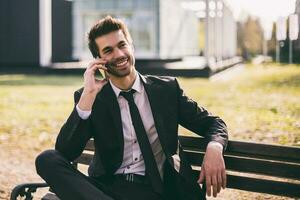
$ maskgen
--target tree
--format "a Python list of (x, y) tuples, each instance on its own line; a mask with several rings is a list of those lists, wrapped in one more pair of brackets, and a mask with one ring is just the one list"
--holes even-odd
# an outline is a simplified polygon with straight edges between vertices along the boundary
[(275, 61), (276, 53), (276, 41), (277, 43), (276, 36), (276, 24), (274, 21), (272, 28), (272, 33), (271, 40), (269, 40), (267, 44), (268, 46), (268, 55), (272, 57)]
[(263, 35), (263, 30), (261, 26), (260, 21), (257, 19), (252, 17), (248, 17), (246, 21), (244, 23), (242, 22), (241, 21), (238, 25), (238, 51), (245, 59), (249, 59), (254, 56), (262, 53)]

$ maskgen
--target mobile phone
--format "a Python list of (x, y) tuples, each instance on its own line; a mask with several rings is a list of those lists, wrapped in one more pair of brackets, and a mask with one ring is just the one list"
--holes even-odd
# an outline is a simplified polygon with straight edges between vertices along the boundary
[[(98, 70), (100, 77), (100, 79), (108, 79), (106, 77), (106, 73), (103, 71), (105, 70), (99, 69)], [(104, 74), (104, 75), (103, 76), (103, 74)]]
[[(102, 69), (98, 69), (99, 74), (101, 79), (107, 79), (107, 75), (105, 71)], [(109, 68), (113, 67), (112, 66), (112, 63), (107, 62), (109, 63), (105, 64), (105, 66), (108, 70), (107, 71), (109, 72)], [(97, 56), (97, 60), (99, 57), (100, 56)]]
[(114, 62), (110, 61), (111, 62), (107, 62), (105, 65), (106, 69), (107, 67), (107, 72), (110, 73), (112, 68), (114, 67)]

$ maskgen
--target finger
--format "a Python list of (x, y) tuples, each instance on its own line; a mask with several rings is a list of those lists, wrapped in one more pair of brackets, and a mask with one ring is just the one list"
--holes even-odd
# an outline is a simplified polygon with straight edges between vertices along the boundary
[(98, 69), (98, 67), (94, 65), (93, 67), (89, 68), (85, 71), (84, 76), (85, 79), (89, 79), (89, 77), (95, 77), (96, 72)]
[(86, 72), (88, 74), (95, 74), (96, 70), (98, 70), (98, 69), (97, 65), (93, 65), (93, 66), (87, 69)]
[(221, 190), (222, 185), (223, 183), (222, 178), (222, 174), (220, 173), (222, 172), (218, 173), (217, 178), (217, 192), (218, 194)]
[(98, 83), (102, 85), (104, 85), (108, 83), (109, 82), (105, 79), (95, 79), (96, 83)]
[(206, 192), (208, 196), (211, 196), (211, 177), (210, 176), (206, 176), (205, 178), (206, 182)]
[(107, 68), (105, 66), (101, 65), (95, 65), (89, 69), (88, 70), (92, 71), (94, 74), (97, 70), (101, 69), (105, 71), (107, 71)]
[(226, 171), (224, 170), (223, 169), (221, 174), (222, 176), (222, 185), (223, 189), (225, 189), (227, 185), (227, 180)]
[(103, 66), (105, 65), (100, 64), (99, 65), (95, 65), (98, 69), (102, 69), (107, 71), (107, 67)]
[(212, 177), (213, 192), (213, 197), (216, 197), (217, 195), (217, 177), (215, 176)]
[(204, 173), (205, 175), (204, 168), (205, 167), (202, 167), (198, 181), (199, 185), (201, 183), (203, 183), (204, 179)]
[(109, 61), (102, 59), (96, 59), (95, 62), (95, 64), (103, 64), (103, 65), (107, 63)]
[(100, 64), (104, 65), (108, 62), (105, 60), (101, 59), (97, 59), (89, 63), (88, 67), (86, 68), (90, 68), (94, 66), (95, 65), (99, 65)]

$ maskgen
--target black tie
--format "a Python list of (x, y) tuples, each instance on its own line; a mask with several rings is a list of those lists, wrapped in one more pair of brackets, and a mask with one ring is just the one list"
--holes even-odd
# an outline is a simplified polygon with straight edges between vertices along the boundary
[(133, 124), (136, 134), (139, 145), (143, 156), (146, 170), (146, 173), (151, 182), (152, 186), (154, 190), (155, 191), (161, 194), (162, 194), (163, 186), (162, 182), (156, 162), (152, 151), (151, 146), (149, 141), (138, 109), (135, 103), (133, 97), (133, 95), (135, 92), (134, 88), (127, 92), (122, 91), (120, 94), (122, 96), (128, 101), (131, 116)]

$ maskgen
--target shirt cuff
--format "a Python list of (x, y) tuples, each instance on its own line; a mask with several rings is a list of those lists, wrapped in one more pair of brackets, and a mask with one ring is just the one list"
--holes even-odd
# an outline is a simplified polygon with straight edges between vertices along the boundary
[(218, 148), (222, 148), (221, 149), (223, 152), (223, 145), (221, 143), (214, 141), (210, 141), (207, 146), (215, 145), (220, 147)]
[(76, 108), (76, 109), (80, 118), (84, 120), (88, 118), (89, 118), (90, 114), (91, 116), (91, 111), (85, 111), (80, 109), (77, 103)]

